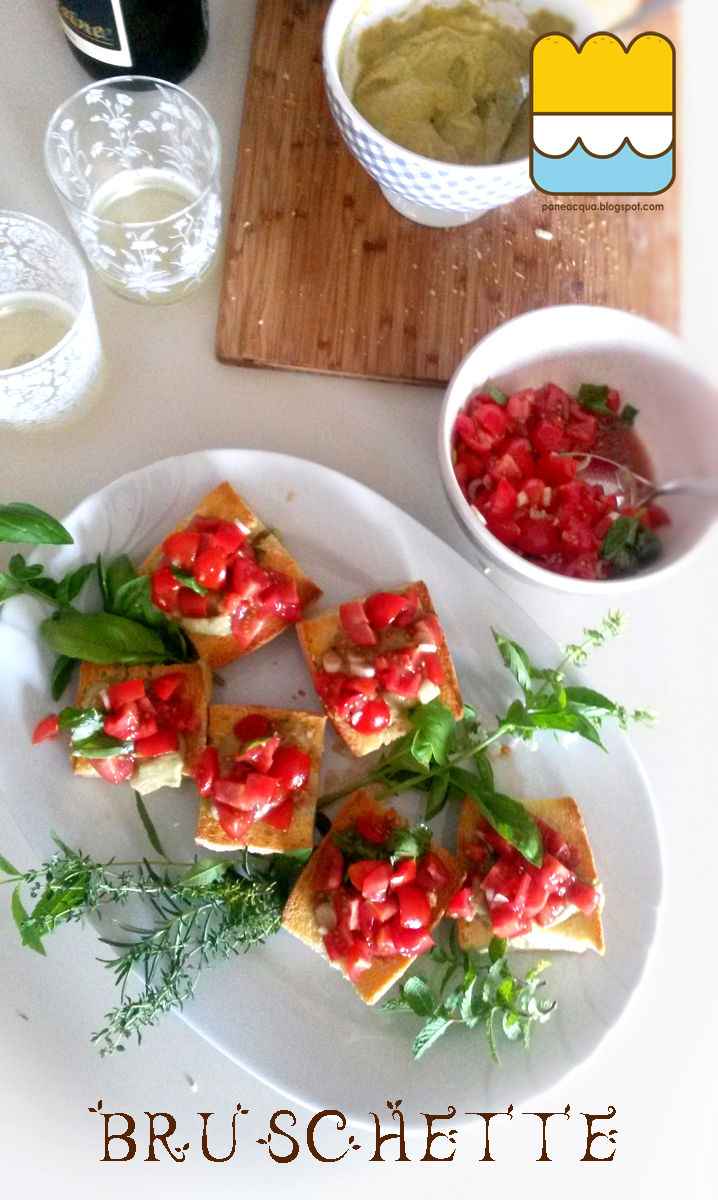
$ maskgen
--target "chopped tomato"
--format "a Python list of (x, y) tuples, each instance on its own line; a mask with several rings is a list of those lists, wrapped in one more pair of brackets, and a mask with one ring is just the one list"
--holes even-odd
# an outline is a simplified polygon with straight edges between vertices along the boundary
[(216, 800), (215, 805), (218, 820), (223, 830), (232, 841), (239, 842), (251, 826), (254, 818), (252, 812), (239, 810)]
[(405, 628), (412, 624), (416, 617), (419, 607), (419, 599), (418, 595), (414, 590), (410, 589), (404, 594), (404, 605), (402, 610), (394, 620), (394, 624), (400, 628)]
[(431, 919), (431, 907), (426, 893), (423, 888), (411, 885), (407, 885), (397, 890), (396, 895), (399, 905), (399, 921), (402, 927), (410, 929), (419, 929), (427, 927)]
[(208, 599), (206, 595), (200, 594), (189, 588), (181, 587), (177, 597), (177, 606), (182, 616), (193, 618), (206, 618), (208, 614)]
[(113, 784), (119, 784), (130, 778), (133, 774), (135, 765), (133, 757), (128, 755), (119, 755), (114, 757), (89, 760), (97, 773), (106, 781)]
[(173, 731), (166, 729), (159, 729), (158, 731), (135, 742), (135, 755), (140, 758), (151, 758), (175, 752), (179, 749), (178, 735)]
[(265, 774), (272, 772), (272, 778), (277, 778), (273, 768), (276, 753), (282, 741), (278, 735), (249, 746), (237, 756), (237, 761), (251, 764), (258, 773)]
[(381, 845), (386, 842), (389, 830), (386, 817), (382, 814), (370, 811), (360, 813), (356, 820), (355, 828), (360, 835), (368, 841)]
[(380, 699), (370, 699), (357, 711), (352, 713), (349, 719), (353, 728), (362, 735), (369, 735), (380, 732), (390, 724), (391, 718), (391, 712), (386, 702)]
[(332, 902), (337, 921), (338, 927), (347, 929), (351, 931), (358, 931), (360, 927), (360, 914), (361, 896), (352, 888), (341, 886), (333, 893)]
[(287, 832), (290, 828), (294, 812), (294, 799), (290, 796), (263, 815), (260, 819), (280, 832)]
[(209, 534), (209, 542), (211, 547), (217, 549), (227, 557), (235, 553), (246, 540), (246, 536), (234, 522), (220, 521), (216, 529)]
[(424, 927), (412, 928), (404, 927), (397, 916), (390, 921), (389, 926), (395, 947), (396, 953), (404, 957), (415, 957), (429, 949), (434, 945), (433, 939)]
[(151, 574), (151, 595), (152, 603), (163, 611), (168, 612), (175, 612), (177, 599), (181, 585), (173, 574), (169, 563), (164, 562)]
[(321, 892), (333, 891), (341, 885), (344, 871), (344, 859), (342, 853), (330, 837), (321, 846), (317, 851), (317, 863), (314, 873), (312, 884), (313, 890)]
[(282, 745), (276, 751), (270, 768), (272, 777), (276, 779), (281, 788), (292, 791), (298, 791), (306, 787), (309, 778), (311, 767), (311, 761), (309, 755), (294, 745)]
[(185, 570), (191, 570), (200, 546), (200, 534), (190, 530), (184, 530), (169, 535), (162, 544), (162, 548), (166, 557), (173, 566)]
[(355, 644), (363, 646), (375, 646), (379, 643), (376, 634), (371, 626), (363, 604), (356, 600), (340, 605), (339, 610), (339, 616), (342, 627), (347, 635)]
[(375, 957), (387, 957), (396, 955), (398, 952), (394, 940), (392, 929), (392, 921), (381, 924), (376, 927), (372, 941), (372, 951)]
[(239, 742), (248, 742), (258, 740), (269, 736), (272, 731), (272, 725), (268, 718), (262, 714), (250, 713), (234, 725), (233, 731)]
[(200, 552), (194, 561), (193, 572), (198, 584), (209, 589), (218, 590), (223, 587), (227, 579), (227, 555), (217, 548), (213, 547)]
[(42, 719), (36, 726), (32, 735), (32, 744), (37, 744), (47, 740), (57, 740), (60, 732), (59, 722), (57, 714), (52, 714)]
[(383, 865), (382, 860), (361, 860), (350, 865), (348, 869), (349, 878), (354, 887), (361, 892), (363, 889), (364, 882), (368, 875), (372, 874), (377, 868)]
[(383, 630), (393, 623), (398, 615), (403, 612), (405, 605), (405, 597), (394, 593), (378, 592), (368, 597), (365, 603), (365, 610), (370, 623), (375, 630)]
[(426, 653), (422, 660), (422, 670), (427, 679), (437, 687), (441, 687), (445, 680), (445, 673), (440, 659), (438, 653)]
[(600, 902), (600, 892), (595, 888), (576, 880), (568, 888), (566, 895), (566, 900), (577, 908), (585, 915), (590, 916), (597, 910)]
[(185, 676), (180, 672), (172, 672), (155, 679), (150, 687), (152, 691), (161, 701), (166, 701), (172, 698), (178, 691), (182, 685)]
[[(103, 728), (106, 735), (130, 742), (135, 738), (140, 727), (140, 715), (136, 704), (128, 703), (120, 706), (117, 711), (108, 713), (103, 720)], [(152, 732), (156, 732), (157, 726), (155, 720)]]
[(473, 890), (471, 886), (464, 886), (455, 893), (446, 910), (445, 915), (451, 918), (470, 920), (474, 917)]
[(449, 884), (451, 878), (449, 872), (440, 858), (430, 851), (419, 860), (417, 871), (417, 880), (421, 886), (429, 890), (441, 890)]
[(347, 957), (347, 973), (350, 980), (356, 984), (363, 973), (371, 967), (371, 952), (364, 938), (360, 936), (355, 936), (354, 943), (352, 948)]
[(393, 892), (398, 889), (414, 882), (417, 874), (417, 869), (416, 860), (412, 858), (406, 858), (398, 862), (393, 866), (389, 886), (389, 890)]
[(495, 936), (503, 938), (510, 938), (522, 936), (530, 931), (532, 922), (530, 918), (526, 918), (513, 904), (503, 903), (490, 908), (490, 914), (492, 929)]
[(391, 865), (386, 861), (380, 861), (371, 872), (367, 873), (363, 881), (361, 891), (364, 899), (375, 901), (382, 901), (386, 899), (392, 871)]
[(353, 938), (350, 932), (346, 930), (337, 929), (327, 933), (323, 939), (324, 945), (330, 961), (334, 962), (346, 957), (350, 953), (353, 948), (354, 943)]
[(207, 745), (189, 767), (189, 774), (195, 781), (200, 795), (207, 796), (212, 794), (215, 781), (219, 774), (219, 758), (217, 748)]
[(243, 781), (221, 778), (216, 779), (213, 795), (220, 801), (232, 807), (253, 812), (265, 807), (275, 800), (278, 788), (275, 780), (266, 775), (249, 773)]
[(142, 678), (133, 678), (109, 686), (106, 690), (109, 710), (116, 710), (121, 706), (137, 700), (145, 696), (145, 686)]
[(235, 563), (232, 570), (231, 591), (244, 601), (252, 601), (258, 597), (261, 592), (267, 585), (267, 574), (253, 558), (241, 557)]
[(264, 627), (267, 617), (258, 613), (250, 612), (245, 615), (238, 610), (231, 616), (231, 628), (233, 636), (243, 650), (247, 649), (258, 636)]

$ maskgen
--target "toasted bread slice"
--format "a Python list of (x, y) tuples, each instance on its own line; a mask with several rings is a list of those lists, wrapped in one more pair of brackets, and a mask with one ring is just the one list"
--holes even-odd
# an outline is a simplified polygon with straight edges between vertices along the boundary
[[(313, 881), (322, 857), (323, 849), (335, 831), (343, 831), (353, 828), (360, 813), (375, 813), (383, 817), (392, 828), (406, 827), (408, 823), (392, 808), (386, 809), (367, 793), (361, 790), (354, 793), (344, 805), (335, 819), (330, 831), (317, 848), (297, 881), (284, 909), (282, 926), (322, 956), (348, 978), (345, 959), (331, 962), (326, 952), (315, 914), (315, 896)], [(376, 958), (354, 986), (363, 1001), (372, 1006), (405, 972), (415, 959), (397, 955), (384, 958)], [(431, 851), (441, 859), (451, 876), (450, 884), (440, 892), (433, 907), (429, 930), (434, 930), (465, 874), (464, 869), (450, 853), (432, 842)]]
[[(536, 927), (524, 936), (510, 939), (510, 949), (539, 950), (562, 950), (582, 952), (591, 947), (603, 956), (605, 949), (600, 908), (589, 917), (578, 911), (564, 920), (546, 928)], [(597, 878), (595, 865), (582, 816), (575, 801), (569, 797), (555, 799), (520, 801), (531, 815), (539, 818), (559, 832), (579, 854), (575, 872), (582, 882), (596, 886)], [(458, 924), (459, 943), (463, 949), (486, 949), (493, 935), (489, 918), (478, 914), (470, 921), (459, 919)], [(463, 849), (464, 844), (471, 842), (482, 819), (476, 804), (470, 798), (465, 801), (459, 821), (457, 856), (467, 869), (471, 864)]]
[[(268, 530), (240, 496), (236, 493), (228, 482), (222, 482), (202, 500), (187, 519), (182, 521), (166, 535), (184, 530), (195, 516), (214, 517), (228, 521), (239, 521), (248, 531), (248, 537), (254, 548), (261, 566), (270, 571), (280, 571), (295, 582), (302, 613), (322, 595), (321, 589), (306, 575), (272, 532)], [(187, 631), (201, 658), (205, 660), (213, 670), (221, 668), (241, 656), (260, 648), (286, 629), (290, 623), (278, 616), (271, 616), (247, 649), (243, 650), (232, 634), (222, 636)], [(159, 564), (163, 556), (162, 545), (158, 544), (150, 553), (139, 569), (139, 574), (150, 574)]]
[[(100, 665), (83, 661), (81, 665), (76, 704), (78, 708), (103, 707), (99, 692), (111, 685), (129, 679), (140, 678), (148, 685), (166, 674), (181, 674), (185, 677), (176, 699), (190, 702), (197, 714), (199, 727), (197, 731), (182, 734), (183, 742), (182, 774), (187, 775), (192, 764), (206, 744), (208, 702), (211, 691), (211, 675), (205, 663), (161, 665)], [(73, 770), (79, 775), (98, 777), (90, 760), (79, 757), (72, 757)], [(178, 781), (157, 786), (180, 786)]]
[(199, 817), (195, 837), (197, 844), (218, 851), (233, 851), (242, 848), (258, 853), (276, 853), (311, 847), (313, 843), (313, 832), (326, 718), (313, 713), (276, 709), (263, 706), (231, 705), (211, 705), (209, 711), (208, 745), (219, 749), (239, 721), (252, 714), (265, 716), (277, 734), (306, 753), (312, 762), (307, 787), (296, 795), (291, 825), (285, 832), (273, 828), (262, 820), (255, 821), (239, 842), (229, 838), (214, 813), (211, 799), (201, 796)]
[[(297, 633), (311, 673), (321, 672), (324, 654), (330, 649), (349, 650), (353, 645), (344, 633), (339, 616), (339, 605), (298, 624)], [(355, 756), (364, 756), (408, 732), (411, 726), (405, 708), (398, 703), (398, 698), (382, 693), (392, 711), (392, 720), (385, 730), (372, 734), (361, 734), (354, 729), (349, 721), (327, 712), (329, 720)], [(449, 708), (458, 720), (462, 714), (462, 704), (457, 678), (449, 650), (442, 631), (437, 653), (444, 671), (444, 682), (440, 689), (438, 699)], [(437, 616), (427, 586), (421, 581), (386, 590), (402, 596), (411, 590), (418, 594), (422, 614)], [(392, 648), (400, 644), (404, 631), (390, 627), (386, 634), (379, 634), (379, 645), (374, 652), (376, 657), (386, 648), (387, 634), (392, 640)], [(412, 644), (408, 637), (404, 644)], [(359, 597), (363, 603), (368, 597)]]

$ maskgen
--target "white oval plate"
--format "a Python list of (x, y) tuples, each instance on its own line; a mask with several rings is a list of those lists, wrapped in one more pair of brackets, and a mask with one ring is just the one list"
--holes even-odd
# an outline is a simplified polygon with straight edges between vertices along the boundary
[[(358, 1125), (386, 1098), (402, 1097), (405, 1112), (443, 1111), (452, 1103), (461, 1114), (519, 1103), (549, 1086), (590, 1055), (620, 1015), (640, 979), (654, 933), (661, 883), (659, 840), (648, 783), (625, 735), (606, 729), (607, 754), (581, 740), (565, 746), (550, 734), (541, 735), (537, 753), (521, 745), (501, 769), (501, 787), (519, 797), (575, 796), (582, 809), (607, 898), (604, 917), (607, 954), (554, 954), (545, 989), (559, 1004), (550, 1022), (535, 1031), (530, 1052), (503, 1042), (500, 1068), (492, 1062), (481, 1031), (451, 1030), (417, 1063), (411, 1060), (411, 1043), (420, 1023), (413, 1015), (385, 1015), (364, 1005), (338, 973), (284, 930), (262, 947), (203, 974), (196, 998), (182, 1018), (228, 1057), (290, 1099), (314, 1110), (338, 1106)], [(127, 552), (137, 561), (218, 482), (227, 478), (269, 525), (279, 527), (291, 552), (324, 590), (327, 605), (403, 581), (424, 578), (441, 617), (464, 695), (489, 722), (517, 693), (493, 643), (490, 626), (519, 641), (539, 664), (556, 665), (560, 651), (523, 611), (448, 546), (391, 503), (351, 479), (313, 463), (269, 452), (230, 450), (197, 453), (163, 461), (126, 476), (86, 500), (66, 519), (76, 544), (41, 554), (57, 572), (81, 561)], [(7, 604), (0, 625), (4, 701), (0, 715), (0, 791), (36, 853), (51, 853), (50, 829), (92, 856), (134, 861), (150, 852), (130, 790), (72, 777), (60, 743), (31, 748), (28, 733), (49, 708), (48, 669), (53, 657), (34, 632), (43, 606), (22, 598)], [(289, 631), (257, 653), (226, 668), (221, 701), (319, 708), (295, 636)], [(170, 857), (190, 860), (197, 803), (187, 782), (178, 793), (167, 789), (148, 798), (149, 809)], [(324, 767), (325, 787), (360, 766), (335, 753), (332, 732)], [(453, 848), (456, 814), (443, 814), (435, 824), (438, 836)], [(410, 800), (401, 806), (416, 820), (422, 807)], [(537, 957), (519, 954), (518, 966)]]

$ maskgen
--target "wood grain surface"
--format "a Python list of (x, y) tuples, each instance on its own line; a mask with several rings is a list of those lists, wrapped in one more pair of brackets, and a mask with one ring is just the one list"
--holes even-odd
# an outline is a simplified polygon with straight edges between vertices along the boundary
[[(584, 303), (613, 306), (641, 314), (675, 330), (679, 322), (678, 187), (656, 197), (657, 211), (548, 211), (546, 205), (572, 202), (534, 192), (464, 228), (434, 231), (399, 217), (348, 151), (331, 116), (324, 90), (321, 61), (321, 32), (329, 0), (258, 0), (229, 226), (216, 344), (217, 357), (226, 362), (435, 384), (446, 382), (470, 347), (502, 321), (534, 308), (553, 304)], [(675, 40), (677, 16), (670, 13), (650, 24)], [(575, 203), (600, 205), (601, 198), (577, 197)], [(617, 197), (604, 203), (632, 202), (632, 197)], [(651, 204), (649, 196), (633, 202)]]

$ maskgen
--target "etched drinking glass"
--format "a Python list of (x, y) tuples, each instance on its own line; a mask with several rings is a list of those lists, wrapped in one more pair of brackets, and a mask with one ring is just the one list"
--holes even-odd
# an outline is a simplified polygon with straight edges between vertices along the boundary
[(109, 288), (134, 301), (164, 305), (185, 298), (198, 288), (214, 264), (220, 240), (221, 206), (219, 187), (220, 143), (217, 128), (205, 108), (183, 89), (169, 83), (143, 76), (125, 76), (90, 84), (58, 108), (49, 124), (45, 141), (46, 169), (91, 264)]
[(73, 417), (96, 396), (100, 385), (101, 347), (85, 270), (77, 252), (61, 235), (45, 223), (16, 212), (0, 211), (0, 424), (28, 427)]

